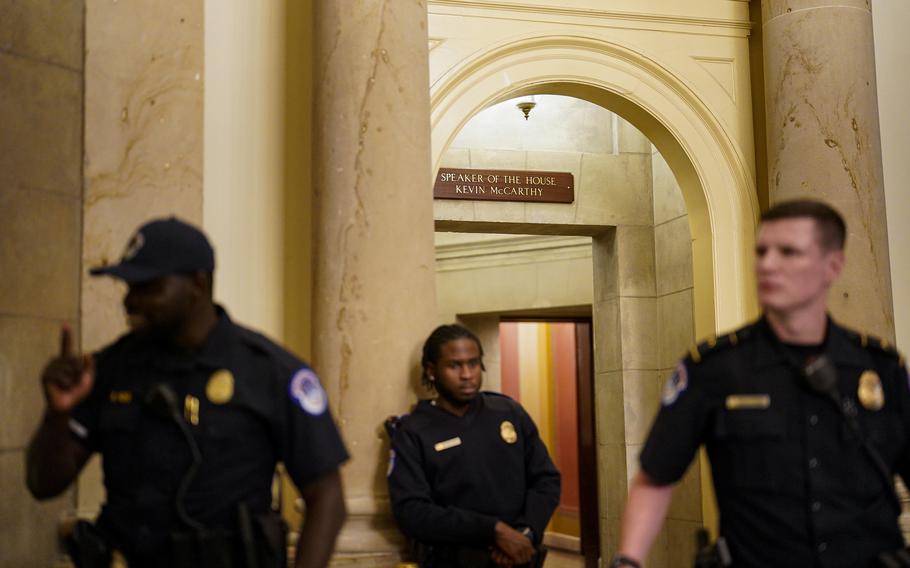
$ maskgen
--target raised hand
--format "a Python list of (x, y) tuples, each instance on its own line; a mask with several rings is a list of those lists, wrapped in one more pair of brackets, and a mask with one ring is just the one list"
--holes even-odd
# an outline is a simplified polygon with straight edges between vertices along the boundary
[(61, 331), (61, 347), (59, 355), (51, 359), (45, 368), (41, 378), (49, 413), (67, 414), (90, 393), (94, 380), (94, 359), (89, 355), (80, 356), (74, 353), (73, 348), (72, 332), (68, 325), (64, 324)]

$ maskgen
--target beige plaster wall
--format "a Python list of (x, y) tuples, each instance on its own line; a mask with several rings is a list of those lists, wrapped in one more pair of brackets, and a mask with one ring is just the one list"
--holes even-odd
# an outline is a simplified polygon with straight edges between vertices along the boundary
[(206, 0), (205, 5), (205, 33), (204, 158), (204, 192), (203, 223), (216, 248), (218, 269), (215, 278), (215, 298), (227, 307), (234, 318), (279, 339), (283, 330), (283, 187), (285, 16), (285, 0), (249, 2), (242, 0)]
[(910, 280), (910, 225), (906, 221), (910, 211), (910, 193), (906, 190), (910, 179), (910, 162), (905, 158), (910, 152), (910, 116), (905, 108), (910, 92), (910, 79), (905, 71), (906, 63), (910, 58), (910, 43), (906, 39), (906, 31), (910, 24), (910, 4), (891, 0), (872, 0), (872, 8), (877, 90), (878, 98), (888, 235), (896, 341), (905, 353), (910, 346), (910, 292), (905, 284)]
[(602, 107), (583, 100), (569, 97), (541, 95), (536, 97), (537, 106), (532, 110), (529, 120), (525, 120), (512, 99), (482, 110), (467, 123), (443, 155), (440, 164), (445, 167), (559, 171), (572, 173), (575, 181), (575, 201), (570, 204), (556, 204), (454, 200), (435, 200), (434, 213), (438, 220), (538, 224), (542, 223), (593, 226), (625, 224), (651, 225), (652, 205), (650, 191), (650, 145), (640, 132)]
[(499, 315), (471, 315), (458, 318), (459, 322), (471, 329), (479, 338), (484, 349), (484, 362), (485, 370), (483, 374), (483, 389), (501, 393), (501, 353), (499, 339)]
[(491, 235), (490, 239), (437, 245), (437, 267), (436, 271), (437, 307), (440, 322), (452, 322), (458, 316), (466, 314), (497, 314), (508, 312), (591, 306), (593, 294), (593, 279), (590, 237), (555, 237), (499, 235)]
[(0, 0), (0, 186), (0, 410), (3, 416), (0, 445), (0, 567), (51, 566), (59, 556), (55, 527), (62, 514), (73, 507), (74, 495), (72, 489), (52, 501), (37, 503), (27, 491), (24, 483), (25, 448), (45, 409), (38, 378), (47, 358), (59, 350), (60, 325), (68, 321), (78, 333), (82, 181), (83, 1), (54, 4)]

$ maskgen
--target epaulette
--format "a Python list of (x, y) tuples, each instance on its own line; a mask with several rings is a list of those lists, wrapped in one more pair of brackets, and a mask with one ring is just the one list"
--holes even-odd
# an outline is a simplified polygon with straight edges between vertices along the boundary
[(864, 333), (849, 330), (847, 335), (851, 339), (865, 349), (883, 354), (890, 357), (897, 359), (902, 367), (905, 366), (905, 359), (892, 343), (886, 339)]
[(751, 336), (753, 329), (753, 325), (749, 325), (724, 335), (718, 337), (712, 336), (698, 344), (691, 347), (688, 352), (688, 357), (693, 363), (698, 364), (705, 358), (713, 354), (736, 346)]
[(507, 395), (502, 393), (490, 391), (483, 391), (482, 393), (486, 398), (486, 403), (491, 409), (504, 410), (512, 408), (519, 403)]
[(490, 395), (503, 398), (508, 398), (506, 399), (513, 400), (507, 395), (499, 392), (491, 391), (483, 391), (481, 392), (485, 395)]
[(235, 324), (236, 336), (242, 344), (258, 354), (265, 355), (289, 369), (297, 370), (303, 365), (309, 367), (309, 365), (301, 360), (295, 355), (280, 345), (271, 340), (267, 337), (257, 332)]
[(263, 353), (270, 353), (275, 351), (276, 344), (261, 334), (241, 326), (235, 326), (237, 336), (243, 344), (256, 350)]

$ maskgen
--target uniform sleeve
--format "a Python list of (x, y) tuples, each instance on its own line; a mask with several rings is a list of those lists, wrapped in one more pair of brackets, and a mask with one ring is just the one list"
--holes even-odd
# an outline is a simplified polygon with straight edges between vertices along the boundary
[(516, 526), (528, 526), (533, 530), (537, 543), (541, 540), (545, 529), (552, 515), (559, 503), (561, 488), (560, 474), (551, 459), (545, 446), (539, 436), (537, 428), (530, 416), (520, 408), (522, 429), (525, 442), (525, 475), (527, 488), (522, 515), (516, 523)]
[(392, 434), (392, 451), (388, 477), (389, 492), (393, 513), (398, 525), (404, 534), (422, 543), (431, 544), (451, 543), (455, 544), (486, 545), (493, 542), (496, 518), (456, 507), (439, 505), (433, 502), (431, 487), (424, 470), (421, 449), (417, 438), (398, 427)]
[(282, 422), (282, 430), (279, 434), (282, 440), (280, 457), (294, 482), (300, 487), (337, 469), (349, 457), (328, 406), (327, 395), (314, 371), (304, 365), (292, 374), (281, 397), (285, 418)]
[(69, 427), (72, 436), (88, 450), (92, 452), (98, 450), (98, 435), (100, 410), (103, 402), (109, 396), (111, 375), (110, 368), (111, 357), (107, 349), (94, 355), (96, 366), (95, 378), (92, 390), (88, 396), (75, 407), (70, 414)]
[[(673, 373), (667, 380), (662, 393), (660, 409), (640, 455), (641, 469), (658, 485), (671, 485), (680, 480), (690, 464), (703, 440), (708, 417), (707, 393), (704, 380), (698, 375), (698, 368), (688, 361), (680, 361)], [(695, 374), (689, 374), (695, 366)]]

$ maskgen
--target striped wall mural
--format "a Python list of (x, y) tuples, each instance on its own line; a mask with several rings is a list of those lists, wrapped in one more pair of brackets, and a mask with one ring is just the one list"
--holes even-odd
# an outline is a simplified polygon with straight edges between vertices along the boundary
[(520, 322), (501, 322), (499, 327), (502, 392), (520, 402), (536, 423), (541, 437), (562, 475), (562, 491), (560, 504), (547, 530), (575, 537), (580, 535), (579, 510), (576, 352), (575, 324), (569, 323)]

